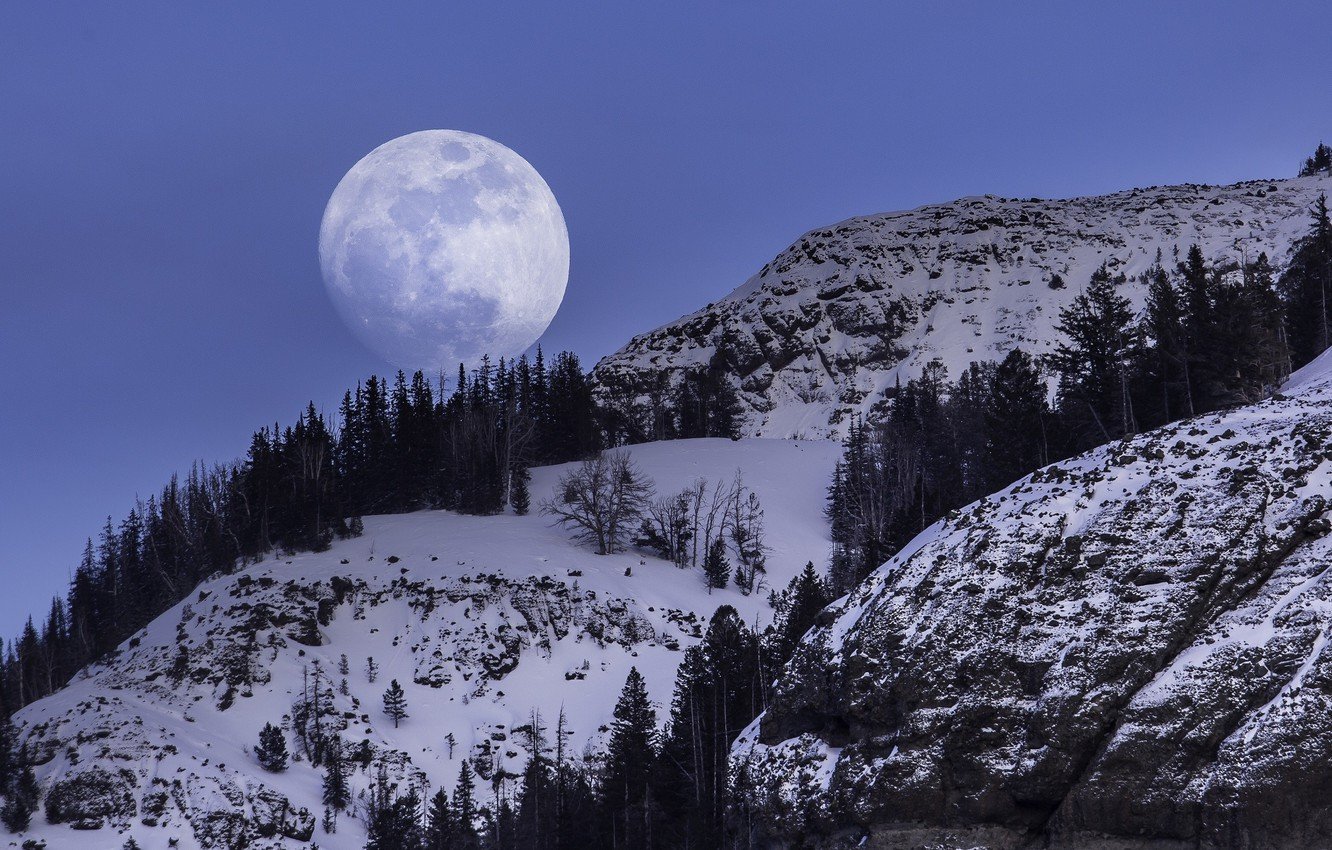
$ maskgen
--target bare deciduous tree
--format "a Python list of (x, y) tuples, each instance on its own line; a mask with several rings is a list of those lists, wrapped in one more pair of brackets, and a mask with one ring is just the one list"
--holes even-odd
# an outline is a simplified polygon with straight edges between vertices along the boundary
[(737, 558), (736, 583), (743, 593), (747, 594), (757, 589), (757, 574), (765, 571), (765, 565), (767, 548), (765, 537), (763, 517), (764, 513), (757, 495), (744, 484), (741, 474), (738, 469), (730, 493), (729, 517), (728, 528)]
[(652, 482), (636, 467), (627, 451), (605, 452), (583, 462), (560, 479), (556, 498), (544, 500), (541, 504), (541, 513), (555, 518), (556, 524), (573, 529), (577, 539), (593, 545), (599, 554), (609, 554), (622, 548), (623, 542), (639, 525), (653, 492)]
[(673, 496), (656, 499), (648, 505), (643, 523), (641, 537), (636, 543), (655, 549), (665, 558), (672, 561), (679, 569), (690, 566), (690, 542), (694, 536), (690, 521), (690, 491), (685, 491)]

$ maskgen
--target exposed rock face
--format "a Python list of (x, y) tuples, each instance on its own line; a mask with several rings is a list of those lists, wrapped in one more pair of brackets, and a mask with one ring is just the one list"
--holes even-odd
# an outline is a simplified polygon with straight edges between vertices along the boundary
[[(444, 581), (412, 581), (405, 573), (383, 582), (362, 577), (280, 581), (268, 575), (243, 574), (211, 583), (178, 609), (174, 641), (133, 646), (112, 665), (94, 669), (100, 695), (78, 701), (31, 729), (29, 745), (52, 760), (45, 769), (52, 777), (45, 795), (46, 822), (85, 830), (130, 827), (138, 814), (143, 825), (188, 830), (205, 850), (281, 845), (281, 839), (310, 842), (317, 824), (314, 814), (251, 776), (258, 771), (248, 759), (230, 766), (184, 757), (170, 726), (144, 724), (176, 710), (193, 723), (193, 710), (216, 712), (215, 719), (248, 712), (252, 698), (272, 682), (272, 669), (328, 642), (324, 631), (350, 619), (349, 628), (377, 632), (390, 622), (402, 630), (391, 639), (414, 683), (475, 699), (492, 694), (524, 657), (550, 657), (553, 645), (566, 638), (598, 647), (617, 646), (629, 652), (648, 642), (672, 645), (699, 637), (702, 620), (692, 613), (662, 610), (651, 619), (635, 601), (606, 597), (547, 576), (512, 578), (489, 574), (467, 575)], [(373, 709), (335, 696), (329, 679), (323, 679), (322, 721), (329, 731), (347, 736), (370, 735)], [(393, 776), (413, 779), (421, 774), (403, 751), (367, 738), (375, 763), (388, 765)], [(474, 750), (482, 769), (504, 760), (489, 738)], [(324, 676), (338, 676), (331, 663), (323, 664)], [(101, 766), (119, 761), (138, 769)], [(497, 730), (492, 740), (503, 741), (507, 735)]]
[(737, 743), (732, 764), (774, 842), (789, 845), (907, 847), (1230, 848), (1332, 847), (1332, 653), (1325, 652), (1332, 623), (1332, 542), (1328, 512), (1332, 488), (1332, 390), (1325, 376), (1330, 361), (1309, 367), (1289, 397), (1176, 425), (1052, 466), (935, 524), (832, 610), (806, 637), (776, 689), (770, 708)]
[(1125, 278), (1124, 291), (1140, 305), (1145, 291), (1136, 278), (1160, 258), (1168, 267), (1195, 242), (1209, 258), (1253, 258), (1265, 250), (1277, 266), (1286, 260), (1293, 240), (1308, 230), (1309, 209), (1319, 193), (1332, 188), (1332, 178), (1245, 182), (1224, 188), (1192, 185), (1133, 190), (1105, 196), (1048, 201), (974, 197), (904, 212), (861, 217), (807, 233), (731, 295), (659, 329), (641, 335), (598, 364), (595, 373), (604, 401), (652, 405), (651, 396), (689, 370), (702, 368), (717, 356), (740, 393), (748, 436), (839, 436), (850, 412), (867, 410), (897, 381), (918, 376), (923, 365), (939, 357), (955, 376), (973, 360), (997, 359), (1016, 346), (1041, 355), (1054, 344), (1058, 315), (1102, 263)]
[(127, 822), (136, 812), (135, 796), (136, 778), (132, 772), (122, 769), (114, 773), (98, 766), (94, 766), (54, 783), (47, 793), (45, 807), (47, 820), (52, 823), (99, 822), (109, 820)]

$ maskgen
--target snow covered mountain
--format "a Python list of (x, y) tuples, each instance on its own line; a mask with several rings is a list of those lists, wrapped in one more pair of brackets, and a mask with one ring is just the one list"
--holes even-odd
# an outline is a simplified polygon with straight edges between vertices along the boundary
[(855, 218), (805, 234), (734, 292), (701, 310), (640, 336), (596, 366), (595, 374), (606, 396), (645, 397), (664, 373), (675, 381), (683, 371), (705, 367), (716, 355), (739, 390), (745, 413), (744, 433), (751, 436), (838, 436), (850, 412), (867, 409), (898, 381), (917, 377), (925, 364), (939, 357), (954, 378), (973, 360), (997, 359), (1016, 346), (1038, 355), (1053, 348), (1058, 315), (1102, 263), (1127, 278), (1123, 290), (1140, 307), (1145, 288), (1135, 279), (1160, 258), (1168, 267), (1196, 243), (1208, 258), (1252, 258), (1265, 251), (1278, 269), (1287, 260), (1292, 242), (1308, 230), (1310, 208), (1318, 195), (1332, 188), (1332, 176), (1253, 181), (1223, 187), (1191, 185), (1137, 189), (1104, 196), (1056, 200), (973, 197), (907, 211)]
[(1257, 405), (1177, 423), (1046, 468), (934, 524), (822, 617), (777, 683), (774, 700), (733, 749), (733, 764), (762, 823), (786, 846), (850, 847), (1283, 848), (1332, 847), (1332, 653), (1326, 651), (1332, 629), (1332, 359), (1331, 351), (1293, 376), (1283, 394)]
[[(1332, 621), (1321, 565), (1328, 561), (1332, 362), (1320, 361), (1294, 377), (1285, 395), (1251, 408), (1178, 424), (1043, 470), (935, 525), (823, 617), (780, 682), (773, 707), (744, 735), (734, 755), (750, 803), (778, 842), (859, 840), (863, 832), (881, 847), (968, 843), (1014, 847), (1034, 836), (1083, 847), (1139, 848), (1144, 834), (1190, 846), (1299, 846), (1330, 842), (1331, 670), (1321, 656)], [(293, 707), (314, 692), (324, 724), (395, 777), (431, 787), (451, 786), (464, 758), (480, 767), (481, 782), (526, 764), (524, 728), (537, 712), (550, 728), (564, 710), (573, 752), (601, 741), (629, 667), (643, 671), (653, 699), (665, 708), (679, 661), (719, 604), (731, 604), (750, 622), (771, 616), (765, 592), (708, 591), (701, 574), (633, 553), (597, 557), (539, 515), (479, 517), (426, 512), (365, 518), (365, 534), (321, 552), (276, 557), (210, 580), (60, 692), (24, 708), (14, 719), (36, 758), (44, 805), (26, 836), (50, 847), (119, 847), (131, 834), (142, 848), (363, 847), (364, 824), (344, 815), (333, 835), (320, 828), (321, 772), (300, 758), (280, 774), (262, 770), (252, 750), (265, 723), (283, 725), (294, 752)], [(1268, 254), (1280, 266), (1330, 177), (1217, 186), (1176, 186), (1064, 201), (977, 199), (858, 219), (809, 233), (728, 297), (631, 343), (596, 366), (600, 391), (626, 397), (718, 358), (740, 389), (750, 436), (839, 435), (848, 412), (867, 409), (894, 383), (940, 357), (952, 371), (1015, 346), (1047, 351), (1059, 311), (1103, 262), (1140, 303), (1136, 274), (1197, 242), (1208, 257)], [(644, 444), (631, 452), (662, 495), (741, 473), (766, 510), (768, 588), (782, 588), (807, 560), (825, 565), (829, 547), (823, 500), (840, 447), (832, 442), (753, 438)], [(405, 687), (408, 717), (398, 726), (382, 710), (382, 694), (392, 679)], [(554, 492), (562, 467), (534, 470), (533, 503)], [(361, 767), (351, 783), (363, 793), (373, 778)]]
[[(631, 665), (643, 672), (654, 700), (668, 706), (676, 667), (719, 604), (732, 604), (750, 621), (770, 616), (765, 590), (745, 597), (732, 587), (709, 594), (700, 572), (631, 553), (597, 557), (541, 516), (469, 517), (438, 511), (366, 518), (363, 537), (336, 543), (326, 552), (277, 557), (209, 581), (124, 644), (113, 658), (83, 671), (67, 688), (20, 711), (15, 720), (38, 760), (46, 812), (36, 814), (29, 835), (51, 847), (119, 847), (131, 834), (143, 848), (293, 847), (361, 848), (365, 840), (364, 824), (344, 815), (330, 836), (319, 825), (322, 772), (299, 760), (283, 773), (264, 772), (251, 750), (264, 723), (285, 724), (295, 753), (290, 717), (303, 692), (319, 690), (326, 723), (401, 776), (451, 788), (464, 757), (481, 767), (482, 801), (491, 794), (485, 777), (499, 768), (520, 772), (528, 757), (521, 731), (536, 710), (551, 728), (564, 710), (574, 753), (600, 739)], [(821, 508), (838, 445), (822, 442), (695, 440), (635, 447), (631, 456), (665, 496), (701, 479), (729, 482), (738, 470), (762, 502), (768, 534), (767, 585), (781, 588), (807, 561), (824, 562), (829, 544)], [(406, 690), (408, 717), (397, 727), (382, 711), (382, 693), (395, 678)], [(562, 466), (533, 470), (533, 502), (553, 493)], [(364, 791), (373, 777), (358, 769), (352, 786)], [(378, 665), (376, 681), (367, 681), (367, 659)]]

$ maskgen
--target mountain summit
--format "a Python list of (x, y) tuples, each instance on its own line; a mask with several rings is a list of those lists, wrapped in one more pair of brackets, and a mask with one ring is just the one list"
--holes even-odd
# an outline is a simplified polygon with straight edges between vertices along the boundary
[(650, 407), (663, 384), (674, 384), (686, 373), (718, 368), (738, 391), (746, 436), (843, 436), (851, 413), (867, 411), (896, 384), (918, 376), (926, 363), (939, 358), (954, 377), (972, 361), (996, 360), (1015, 347), (1039, 356), (1054, 349), (1058, 316), (1103, 263), (1138, 308), (1147, 290), (1139, 277), (1159, 260), (1170, 268), (1195, 243), (1208, 258), (1253, 259), (1265, 251), (1275, 266), (1283, 266), (1295, 241), (1307, 231), (1309, 211), (1320, 194), (1332, 189), (1332, 177), (1316, 175), (1294, 179), (1250, 181), (1227, 186), (1185, 185), (1138, 189), (1101, 196), (1056, 200), (971, 197), (908, 211), (859, 217), (806, 233), (734, 292), (702, 309), (636, 338), (597, 365), (594, 374), (608, 403)]

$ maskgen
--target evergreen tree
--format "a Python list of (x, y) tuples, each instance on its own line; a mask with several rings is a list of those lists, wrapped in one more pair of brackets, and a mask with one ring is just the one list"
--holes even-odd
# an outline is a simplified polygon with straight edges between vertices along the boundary
[(549, 463), (584, 458), (601, 448), (600, 431), (591, 379), (583, 371), (578, 358), (571, 353), (565, 352), (558, 355), (540, 391), (542, 398), (541, 418), (538, 422), (538, 430), (541, 436), (537, 448), (539, 458)]
[(7, 794), (15, 781), (20, 766), (16, 752), (17, 731), (13, 724), (12, 720), (5, 711), (0, 722), (0, 794)]
[(611, 849), (652, 847), (652, 822), (654, 813), (649, 784), (656, 757), (656, 713), (650, 702), (643, 677), (635, 668), (631, 668), (614, 710), (602, 789), (603, 808), (606, 821), (606, 837)]
[(995, 366), (983, 409), (982, 426), (984, 437), (984, 474), (977, 477), (983, 480), (982, 494), (988, 494), (1004, 487), (1049, 461), (1047, 422), (1049, 415), (1046, 386), (1035, 360), (1022, 349), (1013, 349)]
[(1332, 148), (1320, 142), (1312, 156), (1305, 160), (1299, 173), (1299, 177), (1313, 176), (1324, 174), (1332, 174)]
[(709, 590), (725, 588), (728, 582), (730, 571), (730, 565), (727, 560), (727, 545), (724, 537), (716, 537), (708, 548), (703, 567), (707, 585)]
[(530, 509), (530, 492), (529, 488), (530, 472), (525, 466), (520, 466), (512, 472), (511, 494), (510, 502), (515, 514), (519, 516), (527, 515)]
[[(1081, 293), (1061, 312), (1057, 330), (1063, 337), (1051, 358), (1059, 377), (1058, 391), (1060, 412), (1068, 421), (1078, 448), (1086, 448), (1136, 432), (1136, 425), (1131, 401), (1129, 365), (1136, 354), (1136, 335), (1130, 324), (1133, 314), (1128, 300), (1115, 292), (1115, 283), (1104, 265), (1093, 274), (1085, 293)], [(1205, 290), (1195, 287), (1194, 298), (1205, 297)]]
[[(1211, 399), (1217, 407), (1254, 403), (1274, 392), (1289, 375), (1289, 355), (1286, 345), (1284, 318), (1273, 280), (1273, 271), (1265, 253), (1242, 267), (1238, 280), (1219, 280), (1216, 286), (1215, 319), (1211, 330), (1214, 334)], [(1226, 273), (1227, 278), (1235, 278), (1234, 273)]]
[(723, 847), (725, 815), (730, 802), (728, 760), (730, 747), (738, 733), (755, 718), (762, 707), (762, 677), (758, 639), (730, 606), (721, 606), (713, 615), (702, 643), (687, 650), (678, 672), (668, 729), (654, 783), (661, 811), (660, 841), (666, 846)]
[(27, 748), (25, 743), (16, 755), (17, 762), (15, 776), (11, 786), (6, 790), (7, 798), (0, 812), (0, 819), (11, 832), (23, 832), (29, 828), (32, 813), (36, 808), (40, 794)]
[(452, 799), (452, 819), (455, 836), (452, 847), (462, 850), (473, 850), (480, 846), (480, 837), (476, 827), (478, 811), (475, 799), (475, 781), (471, 765), (465, 759), (461, 764)]
[(1289, 346), (1293, 367), (1297, 368), (1311, 361), (1332, 344), (1332, 305), (1328, 302), (1332, 294), (1332, 230), (1325, 194), (1316, 201), (1311, 229), (1297, 244), (1291, 261), (1279, 283), (1285, 304)]
[(1194, 416), (1193, 390), (1190, 373), (1189, 337), (1183, 300), (1166, 270), (1158, 264), (1148, 273), (1148, 289), (1144, 331), (1151, 343), (1151, 355), (1142, 370), (1155, 390), (1148, 401), (1157, 414), (1148, 418), (1158, 424), (1184, 416)]
[(288, 765), (288, 752), (284, 734), (280, 728), (271, 723), (267, 723), (260, 732), (258, 745), (254, 748), (255, 755), (261, 767), (271, 772), (279, 772), (285, 770)]
[(811, 561), (807, 563), (802, 572), (793, 579), (775, 601), (775, 612), (772, 625), (768, 629), (765, 642), (768, 664), (774, 673), (790, 658), (796, 646), (807, 631), (814, 625), (818, 615), (832, 600), (832, 594), (825, 581), (820, 577)]
[(334, 831), (336, 827), (336, 815), (346, 810), (351, 803), (351, 792), (347, 770), (346, 759), (341, 741), (337, 736), (333, 736), (328, 745), (324, 761), (325, 771), (322, 790), (322, 801), (330, 815), (328, 822), (333, 828), (328, 831)]
[(415, 788), (402, 795), (396, 794), (396, 787), (390, 784), (382, 772), (372, 788), (367, 813), (367, 837), (366, 850), (419, 850), (422, 846), (422, 832), (419, 816), (420, 801)]
[(521, 777), (517, 809), (514, 816), (513, 834), (516, 845), (533, 850), (546, 850), (553, 846), (557, 828), (556, 779), (550, 760), (545, 751), (545, 731), (538, 714), (534, 710), (531, 722), (526, 728), (528, 732), (530, 756)]
[(1225, 281), (1230, 268), (1221, 263), (1209, 269), (1197, 244), (1190, 247), (1185, 262), (1180, 264), (1181, 294), (1185, 311), (1185, 325), (1191, 410), (1196, 413), (1208, 412), (1222, 406), (1228, 380), (1232, 377), (1227, 373), (1224, 362), (1231, 353), (1227, 349), (1221, 326), (1225, 318), (1224, 299), (1226, 291)]
[(395, 729), (399, 726), (400, 721), (408, 717), (406, 699), (404, 691), (395, 678), (383, 695), (383, 709), (385, 714), (394, 720)]
[(427, 818), (427, 823), (423, 845), (424, 850), (452, 850), (456, 829), (453, 808), (446, 791), (441, 787), (430, 800)]

